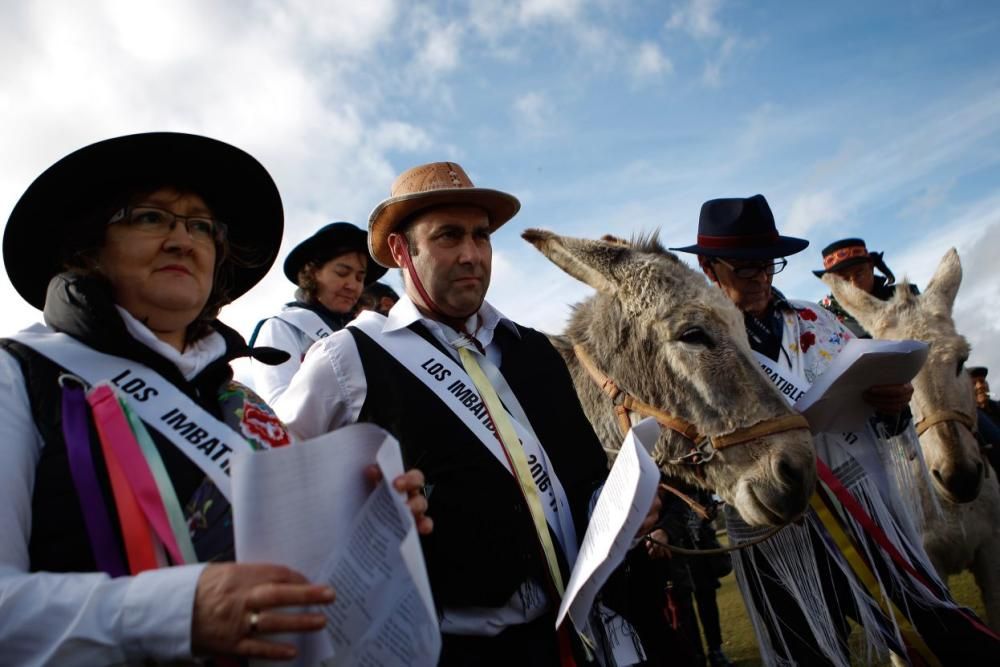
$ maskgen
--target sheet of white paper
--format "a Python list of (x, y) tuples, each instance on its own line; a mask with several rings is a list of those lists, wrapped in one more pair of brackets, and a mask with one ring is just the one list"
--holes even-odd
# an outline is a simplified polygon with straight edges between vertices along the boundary
[[(237, 559), (243, 562), (276, 562), (300, 571), (311, 580), (330, 584), (337, 591), (337, 601), (322, 609), (329, 621), (325, 632), (282, 638), (295, 643), (299, 650), (298, 665), (344, 665), (365, 664), (374, 667), (435, 666), (440, 650), (440, 634), (415, 524), (402, 496), (390, 487), (391, 480), (404, 471), (397, 441), (380, 428), (360, 423), (286, 448), (246, 453), (235, 459), (232, 470), (234, 525)], [(383, 472), (384, 480), (372, 491), (362, 471), (375, 462)]]
[(795, 404), (794, 408), (806, 417), (813, 432), (855, 432), (864, 430), (867, 419), (872, 416), (873, 410), (862, 398), (862, 392), (874, 385), (908, 383), (919, 371), (927, 357), (928, 349), (926, 343), (910, 340), (895, 341), (862, 339), (851, 339), (830, 366)]
[(653, 419), (647, 418), (632, 428), (625, 438), (595, 506), (556, 619), (556, 627), (560, 626), (568, 613), (577, 629), (583, 632), (587, 626), (589, 614), (597, 594), (612, 572), (624, 559), (654, 499), (660, 478), (659, 469), (649, 454), (659, 435), (660, 427)]

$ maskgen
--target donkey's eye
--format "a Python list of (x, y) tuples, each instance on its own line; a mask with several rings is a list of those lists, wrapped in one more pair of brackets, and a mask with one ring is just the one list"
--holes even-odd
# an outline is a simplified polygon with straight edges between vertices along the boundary
[(683, 331), (677, 338), (679, 341), (691, 344), (704, 346), (710, 349), (714, 347), (714, 343), (701, 327), (692, 327)]

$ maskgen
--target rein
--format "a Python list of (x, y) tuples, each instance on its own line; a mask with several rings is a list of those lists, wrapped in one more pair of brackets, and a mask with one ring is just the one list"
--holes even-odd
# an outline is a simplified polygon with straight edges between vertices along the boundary
[[(704, 478), (703, 466), (714, 458), (715, 452), (730, 447), (743, 444), (767, 435), (802, 429), (810, 429), (807, 420), (798, 414), (763, 420), (751, 426), (737, 429), (730, 433), (717, 436), (706, 436), (692, 423), (640, 400), (624, 390), (609, 376), (599, 369), (592, 358), (580, 344), (573, 344), (573, 351), (582, 366), (603, 392), (610, 397), (623, 435), (627, 434), (631, 427), (631, 411), (646, 417), (653, 417), (660, 425), (673, 431), (689, 441), (691, 448), (687, 454), (668, 460), (670, 464), (694, 465), (698, 476)], [(701, 556), (726, 554), (758, 544), (774, 536), (788, 524), (775, 527), (754, 539), (738, 545), (702, 550), (677, 547), (646, 536), (646, 540), (680, 555)], [(708, 513), (701, 505), (682, 492), (661, 482), (660, 487), (679, 497), (698, 515), (707, 518)]]

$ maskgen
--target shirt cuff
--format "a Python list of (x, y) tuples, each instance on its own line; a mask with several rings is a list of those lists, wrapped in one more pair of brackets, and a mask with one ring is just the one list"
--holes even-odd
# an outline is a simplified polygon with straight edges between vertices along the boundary
[(202, 563), (147, 571), (134, 577), (125, 596), (123, 607), (123, 634), (129, 655), (151, 657), (157, 660), (173, 660), (192, 657), (191, 642), (193, 606), (198, 581), (206, 564)]

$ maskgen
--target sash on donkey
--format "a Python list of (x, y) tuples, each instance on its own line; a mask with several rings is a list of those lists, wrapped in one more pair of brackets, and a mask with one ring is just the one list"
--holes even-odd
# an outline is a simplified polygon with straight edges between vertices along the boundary
[[(818, 454), (819, 484), (803, 528), (789, 532), (787, 543), (757, 546), (757, 555), (765, 557), (786, 588), (796, 597), (824, 655), (835, 664), (845, 664), (846, 655), (829, 617), (831, 608), (856, 617), (865, 632), (869, 661), (873, 652), (883, 658), (888, 649), (915, 662), (934, 666), (940, 662), (914, 627), (909, 606), (957, 609), (931, 568), (918, 541), (914, 543), (915, 525), (905, 506), (893, 500), (899, 496), (897, 481), (884, 457), (895, 451), (871, 424), (863, 432), (838, 434), (822, 433), (815, 437)], [(816, 569), (816, 559), (800, 552), (803, 545), (823, 548), (829, 561), (841, 571), (850, 591), (837, 591), (835, 600), (828, 592), (798, 579), (823, 576)], [(811, 384), (806, 377), (758, 353), (757, 357), (766, 375), (774, 382), (806, 389)], [(764, 625), (781, 638), (781, 619), (771, 616), (765, 625), (760, 617), (753, 619), (759, 635), (769, 641)], [(743, 590), (756, 574), (743, 566), (739, 579)], [(750, 535), (736, 536), (737, 541), (749, 540)], [(838, 597), (846, 593), (852, 598), (845, 602)], [(795, 397), (786, 395), (790, 404)]]

